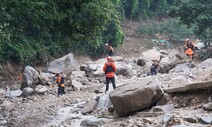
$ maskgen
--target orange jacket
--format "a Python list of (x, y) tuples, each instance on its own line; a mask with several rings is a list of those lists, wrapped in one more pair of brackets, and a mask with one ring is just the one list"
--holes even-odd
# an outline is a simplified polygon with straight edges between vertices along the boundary
[(194, 53), (191, 48), (188, 48), (185, 52), (186, 54), (191, 55)]
[(59, 76), (56, 78), (56, 83), (58, 83), (58, 86), (63, 87), (66, 85), (63, 83), (61, 83), (61, 78), (63, 77)]
[(116, 70), (115, 64), (112, 62), (107, 62), (104, 64), (103, 71), (106, 72), (106, 68), (109, 64), (110, 67), (111, 65), (114, 71), (112, 72), (108, 72), (106, 73), (106, 77), (111, 78), (115, 77), (114, 76), (114, 73)]

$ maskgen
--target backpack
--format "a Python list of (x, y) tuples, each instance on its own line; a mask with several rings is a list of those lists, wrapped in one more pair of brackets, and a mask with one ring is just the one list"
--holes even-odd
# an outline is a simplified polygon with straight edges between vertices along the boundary
[(114, 72), (114, 70), (112, 66), (113, 65), (106, 65), (106, 69), (105, 73), (112, 72)]

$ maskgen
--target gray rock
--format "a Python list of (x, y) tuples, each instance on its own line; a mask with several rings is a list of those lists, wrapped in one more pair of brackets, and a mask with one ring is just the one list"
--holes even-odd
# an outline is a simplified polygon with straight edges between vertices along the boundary
[(198, 81), (200, 82), (191, 83), (184, 85), (177, 86), (175, 87), (166, 88), (165, 87), (164, 92), (169, 93), (183, 92), (196, 90), (201, 89), (206, 89), (212, 87), (212, 81)]
[(160, 52), (155, 49), (151, 49), (149, 50), (142, 53), (142, 54), (145, 59), (148, 59), (153, 61), (158, 60), (159, 61), (160, 60), (160, 56), (161, 56)]
[(83, 85), (85, 86), (81, 87), (81, 91), (86, 92), (92, 93), (96, 91), (100, 91), (101, 87), (100, 85), (95, 85), (97, 84), (91, 86)]
[[(121, 56), (112, 56), (113, 61), (116, 62), (123, 62), (124, 60), (125, 59)], [(97, 64), (101, 64), (102, 66), (106, 61), (107, 63), (107, 59), (105, 58), (101, 58), (103, 59), (100, 59), (94, 62)]]
[(110, 107), (112, 104), (109, 97), (109, 93), (108, 92), (104, 94), (99, 97), (97, 107), (98, 109), (102, 109)]
[(5, 90), (0, 88), (0, 97), (3, 97), (4, 96), (6, 91)]
[(173, 126), (171, 127), (191, 127), (193, 126), (181, 125), (175, 125)]
[(21, 96), (23, 92), (20, 90), (16, 90), (12, 91), (6, 91), (5, 96), (6, 97), (17, 97)]
[(174, 108), (174, 104), (168, 104), (166, 105), (160, 106), (156, 106), (152, 108), (152, 111), (155, 112), (172, 112), (173, 111), (175, 107)]
[(189, 82), (184, 76), (180, 75), (178, 76), (176, 76), (171, 79), (168, 84), (170, 85), (168, 86), (175, 86), (182, 85), (180, 86), (187, 84)]
[(94, 100), (90, 100), (92, 101), (88, 101), (85, 105), (83, 109), (82, 108), (81, 112), (84, 116), (85, 114), (93, 112), (93, 111), (95, 108), (97, 104), (98, 103)]
[(157, 105), (163, 105), (167, 104), (170, 100), (170, 98), (169, 94), (165, 93), (163, 97), (161, 97), (159, 101), (158, 100)]
[(101, 73), (101, 70), (103, 74), (104, 73), (102, 69), (104, 64), (99, 64), (91, 63), (87, 65), (85, 72), (86, 76), (91, 77), (95, 77), (94, 74), (95, 71), (100, 71)]
[(180, 59), (183, 60), (187, 60), (188, 59), (187, 55), (183, 52), (180, 52), (175, 55), (175, 56)]
[[(7, 124), (7, 120), (6, 119), (0, 119), (0, 127), (4, 127), (3, 125), (6, 125)], [(5, 126), (6, 127), (6, 126)]]
[(85, 64), (81, 64), (80, 67), (80, 71), (86, 71), (87, 65)]
[(151, 69), (152, 63), (151, 62), (147, 62), (144, 67), (143, 69), (145, 73), (149, 73), (150, 71), (150, 67)]
[(41, 73), (39, 76), (40, 82), (41, 84), (46, 85), (52, 85), (54, 82), (53, 78), (54, 80), (54, 75), (49, 73)]
[(62, 57), (51, 62), (48, 67), (47, 71), (53, 73), (57, 73), (62, 72), (66, 70), (68, 70), (68, 71), (63, 73), (66, 75), (69, 75), (72, 71), (74, 67), (78, 65), (78, 63), (74, 58), (72, 53), (70, 53)]
[(176, 57), (174, 56), (170, 56), (168, 57), (169, 56), (162, 58), (160, 62), (160, 66), (158, 72), (163, 73), (168, 73), (169, 71), (170, 70), (175, 67), (177, 63), (176, 62)]
[(210, 115), (200, 115), (199, 114), (198, 119), (202, 124), (211, 124), (212, 126), (212, 116)]
[(203, 105), (203, 109), (207, 111), (212, 111), (212, 102), (210, 103), (206, 103), (208, 104)]
[(183, 119), (188, 122), (193, 123), (197, 123), (198, 120), (197, 119), (195, 116), (184, 116)]
[(115, 62), (115, 65), (117, 69), (115, 73), (118, 77), (120, 75), (124, 76), (129, 77), (129, 78), (134, 76), (133, 69), (133, 67), (129, 64), (127, 64), (123, 62)]
[(174, 116), (175, 115), (169, 114), (165, 114), (163, 118), (163, 123), (166, 123), (170, 121)]
[(212, 66), (212, 58), (210, 58), (200, 63), (197, 67), (201, 69), (205, 69), (211, 66)]
[(32, 95), (34, 93), (34, 89), (30, 87), (25, 87), (27, 88), (22, 89), (23, 95), (26, 96)]
[(92, 126), (97, 127), (104, 123), (106, 119), (100, 118), (95, 118), (91, 119), (86, 119), (82, 121), (80, 125), (83, 126)]
[(35, 91), (36, 93), (43, 94), (48, 91), (47, 87), (41, 85), (37, 85), (39, 86), (36, 86)]
[(147, 62), (151, 62), (152, 61), (144, 58), (145, 57), (140, 57), (139, 59), (138, 57), (137, 64), (137, 65), (142, 66), (144, 66)]
[(76, 90), (80, 91), (83, 86), (82, 83), (75, 80), (72, 80), (72, 85), (74, 88), (74, 90)]
[(33, 68), (34, 67), (26, 66), (23, 73), (23, 78), (21, 84), (21, 89), (22, 89), (26, 87), (34, 87), (39, 81), (39, 73)]
[(148, 79), (147, 77), (145, 82), (145, 77), (143, 81), (142, 79), (142, 82), (138, 81), (132, 82), (119, 87), (109, 93), (110, 99), (114, 107), (116, 112), (121, 116), (124, 116), (129, 114), (129, 113), (138, 111), (146, 108), (157, 102), (161, 97), (163, 95), (163, 91), (158, 83), (154, 81), (154, 84), (152, 81), (146, 80)]
[(184, 64), (180, 64), (178, 65), (174, 68), (169, 71), (169, 73), (186, 73), (187, 74), (191, 72), (191, 70), (187, 64), (188, 63)]

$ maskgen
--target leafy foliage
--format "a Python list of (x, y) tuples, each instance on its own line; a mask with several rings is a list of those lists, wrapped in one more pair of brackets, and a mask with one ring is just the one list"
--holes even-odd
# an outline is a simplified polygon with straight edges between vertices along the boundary
[(195, 32), (198, 37), (206, 41), (211, 42), (212, 40), (212, 1), (210, 0), (178, 0), (176, 3), (176, 5), (172, 10), (169, 15), (173, 17), (180, 17), (180, 21), (190, 27), (193, 25), (195, 26), (194, 32)]
[(165, 17), (168, 15), (168, 11), (169, 11), (174, 2), (174, 0), (111, 0), (117, 2), (114, 2), (118, 8), (119, 14), (122, 16), (120, 17), (125, 17), (128, 19), (134, 19), (136, 20), (141, 19), (145, 19), (159, 17)]
[(163, 35), (163, 34), (169, 37), (170, 38), (175, 39), (179, 39), (191, 36), (193, 35), (192, 28), (188, 29), (187, 28), (185, 25), (179, 23), (179, 20), (175, 19), (166, 19), (168, 20), (159, 21), (156, 23), (155, 21), (149, 20), (145, 22), (142, 23), (138, 31), (139, 33), (150, 36), (155, 37), (157, 33), (158, 34)]
[[(0, 17), (1, 15), (0, 24), (0, 49), (2, 49), (0, 53), (1, 60), (11, 60), (15, 62), (24, 63), (43, 61), (47, 61), (48, 59), (42, 56), (49, 56), (58, 57), (63, 55), (69, 52), (88, 53), (90, 55), (94, 55), (98, 53), (102, 47), (103, 44), (109, 41), (114, 45), (120, 45), (123, 41), (124, 36), (120, 28), (119, 23), (118, 13), (114, 4), (109, 0), (105, 0), (101, 1), (97, 0), (32, 0), (34, 1), (24, 0), (21, 1), (17, 0), (2, 0), (0, 4)], [(109, 35), (108, 39), (104, 39)], [(112, 25), (113, 29), (110, 29)]]

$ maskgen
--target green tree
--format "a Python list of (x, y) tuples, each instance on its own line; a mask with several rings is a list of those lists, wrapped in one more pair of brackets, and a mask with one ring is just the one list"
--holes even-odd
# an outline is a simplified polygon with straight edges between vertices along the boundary
[(212, 40), (212, 1), (210, 0), (185, 0), (187, 1), (182, 0), (178, 0), (175, 7), (172, 10), (169, 14), (170, 16), (175, 17), (180, 17), (181, 22), (185, 24), (189, 27), (191, 27), (193, 24), (195, 27), (194, 31), (198, 37), (206, 41), (211, 42)]
[[(119, 19), (115, 4), (112, 3), (111, 0), (42, 0), (2, 0), (0, 3), (0, 17), (1, 15), (0, 24), (0, 49), (2, 49), (0, 56), (2, 60), (13, 60), (16, 62), (34, 62), (43, 60), (44, 53), (45, 54), (57, 57), (73, 51), (86, 53), (87, 54), (96, 54), (105, 42), (104, 37), (104, 33), (111, 30), (107, 28), (114, 23), (117, 29), (112, 31), (114, 38), (110, 43), (115, 45), (123, 43), (123, 34), (121, 31), (119, 24)], [(120, 38), (116, 38), (117, 35), (121, 35)], [(13, 49), (8, 53), (8, 49)], [(16, 59), (11, 58), (15, 57)]]

